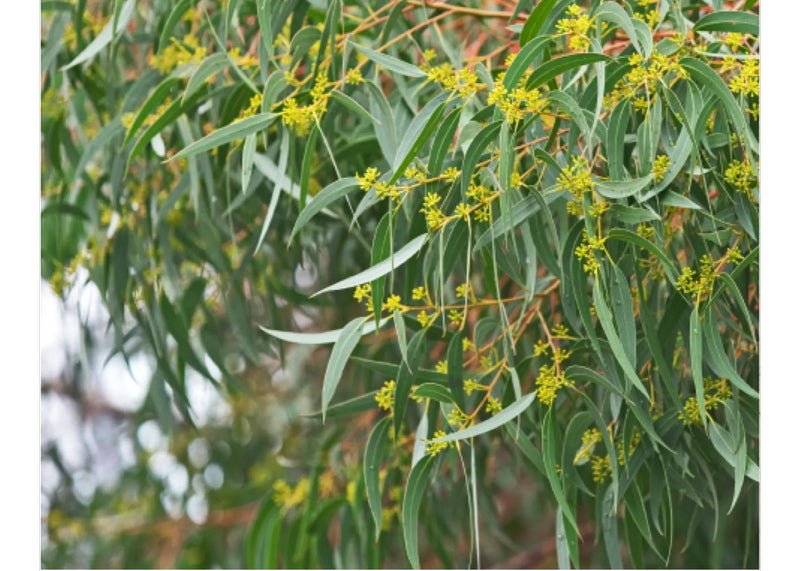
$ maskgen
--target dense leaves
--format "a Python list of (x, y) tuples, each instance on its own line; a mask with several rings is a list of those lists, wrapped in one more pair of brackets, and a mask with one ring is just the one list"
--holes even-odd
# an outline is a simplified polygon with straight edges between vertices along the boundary
[(725, 2), (637, 1), (459, 3), (238, 0), (109, 3), (84, 13), (86, 2), (42, 4), (47, 27), (71, 33), (44, 35), (42, 273), (59, 293), (81, 279), (97, 286), (109, 313), (118, 354), (146, 354), (155, 365), (153, 399), (172, 398), (180, 417), (163, 404), (144, 407), (164, 426), (193, 420), (184, 380), (190, 370), (210, 380), (226, 396), (242, 391), (241, 374), (307, 345), (302, 383), (313, 391), (317, 413), (308, 416), (317, 455), (299, 455), (298, 468), (264, 483), (243, 551), (246, 565), (320, 567), (510, 565), (536, 541), (553, 536), (553, 554), (529, 553), (525, 565), (749, 566), (757, 560), (758, 434), (758, 17), (751, 1), (732, 12)]

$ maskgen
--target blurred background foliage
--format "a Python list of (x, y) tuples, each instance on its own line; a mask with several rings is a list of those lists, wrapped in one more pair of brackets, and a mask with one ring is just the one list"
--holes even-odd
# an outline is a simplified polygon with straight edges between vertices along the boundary
[[(432, 60), (479, 71), (480, 81), (495, 79), (535, 28), (554, 34), (543, 58), (590, 49), (618, 58), (607, 65), (606, 96), (630, 67), (631, 41), (621, 28), (584, 29), (580, 14), (596, 13), (601, 2), (550, 1), (166, 0), (42, 0), (42, 562), (45, 567), (221, 568), (252, 567), (406, 567), (408, 562), (400, 515), (415, 437), (380, 472), (383, 500), (379, 541), (365, 493), (364, 448), (382, 414), (373, 397), (392, 374), (375, 363), (400, 362), (395, 330), (364, 336), (322, 424), (318, 411), (329, 346), (280, 343), (259, 330), (330, 331), (365, 313), (349, 292), (313, 297), (309, 295), (376, 262), (373, 244), (384, 212), (346, 199), (327, 206), (291, 240), (297, 216), (328, 184), (378, 165), (387, 173), (387, 128), (398, 141), (444, 82), (429, 75), (421, 87), (416, 72), (386, 60), (388, 76), (349, 44), (356, 43), (424, 67)], [(626, 566), (754, 567), (758, 554), (758, 477), (741, 480), (700, 427), (678, 420), (693, 392), (688, 351), (690, 308), (675, 294), (668, 309), (681, 305), (669, 328), (682, 401), (655, 426), (675, 447), (674, 454), (647, 457), (637, 504), (627, 500), (618, 532), (600, 512), (603, 478), (593, 482), (588, 463), (567, 490), (578, 529), (566, 529), (540, 456), (543, 412), (526, 414), (522, 428), (537, 450), (520, 450), (503, 430), (472, 449), (480, 487), (470, 491), (460, 455), (440, 456), (419, 516), (421, 565), (462, 568), (476, 563), (470, 497), (480, 502), (480, 559), (484, 567), (498, 567), (609, 566), (616, 550)], [(731, 290), (722, 314), (743, 376), (757, 387), (756, 338), (745, 325), (757, 316), (757, 206), (752, 174), (732, 128), (711, 116), (716, 100), (702, 85), (708, 128), (698, 130), (692, 170), (677, 178), (669, 201), (626, 205), (627, 194), (613, 206), (614, 223), (649, 240), (677, 235), (668, 254), (677, 267), (700, 267), (700, 253), (740, 248), (748, 262), (733, 277), (743, 308)], [(694, 52), (733, 55), (732, 91), (757, 133), (757, 77), (743, 62), (757, 51), (757, 1), (623, 1), (625, 13), (657, 43), (716, 11), (733, 9), (750, 17), (706, 21), (705, 32), (679, 32)], [(521, 169), (543, 186), (565, 171), (594, 109), (595, 67), (587, 76), (566, 69), (549, 79), (561, 78), (563, 110), (519, 130), (553, 155), (520, 157)], [(541, 242), (539, 281), (550, 326), (562, 322), (565, 311), (552, 287), (565, 241), (579, 236), (563, 196), (553, 203), (558, 243)], [(726, 387), (707, 394), (737, 403), (730, 416), (746, 442), (743, 462), (757, 458), (757, 401)], [(179, 150), (237, 123), (251, 135), (170, 160)], [(664, 110), (663, 150), (670, 155), (686, 94), (681, 90)], [(642, 152), (635, 127), (621, 131), (623, 172), (639, 173)], [(474, 138), (492, 110), (476, 98), (460, 125)], [(322, 99), (313, 91), (319, 71), (344, 80)], [(564, 430), (579, 408), (562, 394), (556, 403)], [(616, 421), (621, 404), (598, 389), (597, 406)], [(638, 424), (624, 413), (615, 429), (629, 444)], [(539, 360), (517, 362), (525, 386), (531, 386)], [(451, 352), (440, 342), (425, 354), (431, 368)], [(525, 267), (500, 261), (506, 288)], [(419, 277), (408, 271), (401, 285), (407, 301)], [(508, 378), (497, 396), (507, 407), (515, 398)], [(639, 365), (652, 368), (642, 326)], [(544, 331), (536, 329), (524, 338), (528, 356)], [(690, 298), (704, 296), (690, 275), (683, 284)], [(666, 281), (654, 287), (659, 312), (667, 298)], [(637, 275), (635, 254), (623, 264), (627, 275)], [(648, 385), (661, 387), (661, 373), (649, 369)], [(639, 464), (657, 447), (642, 443)], [(286, 112), (292, 95), (301, 103), (297, 113)], [(264, 116), (281, 102), (281, 120)], [(699, 177), (706, 173), (714, 191), (700, 186)], [(572, 118), (578, 99), (583, 122)], [(478, 274), (494, 266), (483, 257)], [(734, 477), (742, 491), (733, 502)]]

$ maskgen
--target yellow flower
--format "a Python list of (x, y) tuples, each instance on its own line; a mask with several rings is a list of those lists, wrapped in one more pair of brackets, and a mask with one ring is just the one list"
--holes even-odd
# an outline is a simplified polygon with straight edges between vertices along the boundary
[(496, 414), (502, 410), (502, 405), (499, 400), (492, 396), (488, 396), (487, 403), (485, 408), (486, 412), (492, 415)]
[(544, 340), (539, 340), (534, 346), (534, 356), (538, 357), (547, 353), (549, 349), (549, 344)]
[(362, 176), (356, 173), (355, 177), (360, 184), (360, 188), (364, 191), (370, 190), (376, 183), (381, 173), (374, 167), (369, 167)]
[(455, 167), (448, 167), (442, 174), (446, 182), (451, 183), (455, 181), (458, 177), (460, 173), (459, 169)]
[(345, 78), (345, 83), (353, 85), (357, 85), (358, 84), (363, 83), (364, 79), (359, 68), (353, 68), (347, 71)]
[(672, 164), (670, 158), (666, 155), (661, 154), (657, 156), (653, 162), (652, 173), (656, 182), (661, 182), (664, 178), (668, 170)]
[(435, 368), (436, 371), (443, 374), (447, 374), (448, 370), (447, 362), (445, 360), (441, 360), (436, 363)]
[(592, 458), (591, 465), (593, 481), (601, 485), (611, 474), (611, 470), (610, 459), (608, 455), (602, 457), (598, 456), (593, 456)]
[(417, 286), (412, 291), (412, 299), (417, 301), (426, 299), (428, 296), (428, 292), (426, 286)]
[(401, 302), (401, 297), (396, 294), (392, 294), (382, 305), (382, 310), (392, 312), (396, 310), (402, 310), (404, 307)]
[[(426, 453), (432, 456), (435, 456), (441, 452), (449, 447), (450, 443), (446, 442), (440, 442), (436, 443), (428, 441), (426, 448)], [(446, 436), (446, 432), (439, 430), (434, 433), (432, 440)]]
[(355, 291), (353, 296), (356, 301), (360, 303), (366, 298), (370, 296), (372, 288), (371, 289), (371, 284), (367, 283), (367, 284), (360, 285), (355, 288)]
[(476, 382), (474, 379), (470, 378), (464, 380), (463, 385), (464, 391), (466, 396), (470, 396), (473, 392), (478, 391), (486, 390), (486, 386)]
[(387, 380), (375, 396), (375, 400), (380, 408), (388, 412), (392, 412), (394, 405), (395, 394), (396, 388), (396, 384), (394, 380)]
[(433, 321), (435, 316), (429, 314), (424, 310), (417, 313), (417, 319), (422, 327), (426, 327)]
[(574, 383), (566, 378), (563, 373), (556, 372), (555, 365), (549, 366), (543, 365), (539, 370), (539, 375), (535, 381), (537, 388), (537, 396), (542, 403), (546, 406), (551, 406), (556, 399), (559, 390), (566, 387), (573, 387)]
[(454, 407), (447, 416), (447, 420), (450, 425), (458, 428), (468, 421), (469, 417), (457, 407)]
[(557, 187), (561, 190), (566, 190), (579, 199), (586, 193), (594, 190), (595, 184), (591, 177), (591, 170), (585, 158), (577, 156), (573, 158), (571, 165), (565, 167), (557, 179)]
[(448, 313), (448, 319), (450, 323), (455, 325), (459, 325), (465, 320), (464, 312), (459, 310), (452, 309)]

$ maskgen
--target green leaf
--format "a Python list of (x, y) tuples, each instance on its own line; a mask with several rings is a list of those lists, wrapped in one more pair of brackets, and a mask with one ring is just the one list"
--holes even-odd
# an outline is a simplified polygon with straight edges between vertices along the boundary
[[(329, 406), (326, 411), (326, 419), (341, 418), (358, 414), (375, 409), (376, 404), (375, 397), (378, 391), (374, 390), (359, 396)], [(322, 410), (313, 413), (302, 415), (308, 418), (317, 419), (322, 419)]]
[(759, 398), (758, 392), (748, 385), (731, 363), (725, 352), (716, 320), (714, 320), (712, 314), (708, 312), (702, 322), (702, 332), (706, 345), (707, 351), (703, 352), (701, 358), (705, 357), (710, 368), (719, 376), (727, 379), (740, 390), (746, 394), (754, 398)]
[(323, 189), (309, 201), (305, 208), (300, 212), (296, 220), (290, 236), (290, 242), (298, 232), (317, 214), (327, 207), (348, 194), (360, 186), (358, 180), (353, 177), (346, 177), (335, 181), (327, 186)]
[(317, 292), (310, 297), (333, 291), (352, 288), (374, 280), (380, 277), (388, 274), (409, 260), (422, 249), (428, 238), (428, 234), (421, 234), (402, 247), (390, 257), (355, 275), (340, 281)]
[(242, 154), (242, 168), (241, 179), (242, 193), (245, 193), (249, 185), (253, 170), (256, 147), (257, 142), (255, 133), (246, 136)]
[[(269, 329), (259, 326), (263, 331), (271, 336), (286, 342), (301, 344), (309, 344), (313, 345), (335, 343), (343, 333), (344, 329), (339, 329), (325, 332), (315, 333), (299, 333)], [(372, 333), (376, 330), (375, 323), (372, 319), (365, 322), (362, 330), (362, 334)], [(381, 322), (379, 327), (383, 325), (386, 321), (384, 318)]]
[(68, 64), (60, 69), (64, 71), (92, 59), (113, 40), (115, 34), (119, 32), (124, 31), (134, 11), (135, 5), (135, 0), (127, 0), (122, 6), (118, 16), (109, 20), (99, 33), (89, 45)]
[(447, 353), (447, 374), (450, 391), (460, 409), (465, 411), (465, 398), (463, 386), (463, 354), (462, 333), (458, 332), (451, 338)]
[(373, 61), (389, 70), (393, 71), (401, 75), (416, 78), (426, 77), (426, 74), (418, 67), (393, 57), (356, 44), (352, 44), (356, 49)]
[(732, 32), (744, 33), (759, 37), (759, 18), (756, 14), (738, 11), (716, 11), (708, 14), (699, 19), (693, 27), (693, 31), (697, 32), (701, 31)]
[(618, 228), (614, 228), (608, 232), (608, 239), (616, 239), (628, 242), (644, 249), (657, 257), (661, 263), (670, 282), (674, 284), (678, 277), (678, 273), (674, 265), (668, 256), (663, 251), (650, 241), (628, 230)]
[(346, 363), (363, 334), (363, 326), (368, 319), (359, 316), (350, 322), (341, 330), (341, 334), (335, 341), (323, 380), (322, 393), (322, 417), (324, 423), (326, 416), (326, 411), (329, 403), (341, 378)]
[(631, 362), (619, 336), (615, 330), (611, 312), (606, 302), (601, 289), (600, 281), (596, 279), (593, 290), (593, 298), (598, 318), (608, 341), (613, 354), (615, 358), (620, 365), (626, 377), (636, 389), (640, 391), (649, 401), (650, 395), (637, 375), (635, 368), (635, 364)]
[(414, 569), (420, 569), (418, 546), (418, 523), (419, 511), (424, 493), (428, 485), (430, 474), (434, 466), (435, 456), (426, 456), (411, 469), (406, 485), (402, 503), (402, 514), (403, 534), (406, 551), (409, 561)]
[(535, 397), (535, 391), (513, 402), (513, 403), (499, 412), (495, 415), (470, 427), (451, 433), (439, 438), (432, 440), (432, 442), (448, 442), (462, 440), (480, 435), (500, 427), (512, 420), (524, 412), (531, 404)]
[(470, 144), (464, 156), (461, 172), (461, 191), (462, 197), (465, 197), (470, 184), (472, 180), (472, 176), (479, 158), (489, 146), (496, 137), (501, 127), (502, 121), (495, 121), (482, 129), (475, 137)]
[(748, 124), (747, 120), (741, 107), (721, 77), (705, 63), (689, 56), (680, 60), (680, 65), (686, 69), (695, 80), (709, 88), (719, 99), (729, 119), (735, 127), (737, 133), (742, 135), (751, 151), (758, 153), (758, 144)]
[[(536, 38), (529, 42), (520, 39), (520, 44), (521, 48), (508, 68), (503, 79), (503, 85), (509, 93), (516, 87), (520, 80), (539, 54), (540, 54), (551, 40), (550, 36), (542, 36)], [(529, 24), (534, 17), (535, 13), (543, 4), (547, 4), (549, 0), (546, 0), (540, 3), (528, 19)], [(525, 30), (523, 30), (523, 35), (525, 34)]]
[(447, 94), (442, 94), (432, 100), (414, 117), (398, 147), (393, 166), (394, 173), (388, 184), (394, 184), (403, 174), (405, 170), (417, 156), (427, 141), (440, 125), (440, 119), (444, 112)]
[(546, 62), (533, 71), (526, 84), (528, 90), (535, 88), (552, 80), (569, 70), (586, 65), (603, 61), (609, 61), (610, 58), (602, 54), (592, 53), (587, 53), (583, 54), (573, 54), (560, 57)]
[(613, 23), (620, 27), (630, 39), (631, 43), (636, 51), (643, 55), (643, 51), (638, 39), (634, 24), (631, 18), (625, 10), (618, 3), (608, 1), (601, 4), (593, 14), (593, 17), (600, 21), (605, 21)]
[(425, 398), (434, 400), (443, 403), (456, 405), (457, 404), (450, 390), (446, 387), (437, 383), (427, 382), (419, 385), (414, 391), (413, 396), (416, 398)]
[(604, 181), (600, 180), (596, 181), (596, 189), (598, 193), (606, 198), (613, 199), (619, 199), (628, 197), (638, 193), (649, 185), (653, 179), (653, 174), (646, 175), (648, 176), (626, 181)]
[(693, 308), (690, 318), (689, 336), (690, 363), (694, 384), (696, 398), (703, 426), (705, 427), (707, 422), (706, 413), (704, 387), (702, 369), (703, 356), (702, 345), (702, 335), (699, 312), (699, 306), (696, 304)]
[(215, 53), (205, 59), (200, 63), (192, 74), (187, 84), (183, 97), (184, 101), (206, 84), (207, 80), (223, 70), (231, 64), (227, 54), (221, 53)]
[(387, 416), (380, 420), (374, 427), (368, 439), (364, 455), (363, 468), (364, 480), (368, 504), (373, 517), (376, 542), (379, 537), (382, 526), (382, 509), (380, 483), (380, 470), (389, 441), (388, 432), (391, 425), (391, 417)]
[(530, 13), (526, 21), (520, 34), (519, 43), (521, 48), (533, 40), (542, 28), (548, 16), (550, 15), (557, 0), (541, 0)]
[(637, 356), (636, 347), (637, 339), (633, 303), (630, 286), (626, 277), (622, 271), (617, 265), (613, 265), (610, 287), (610, 291), (615, 322), (619, 328), (620, 338), (627, 356), (632, 364), (637, 364)]
[(403, 315), (400, 311), (396, 310), (393, 313), (393, 318), (398, 344), (401, 354), (402, 360), (407, 363), (408, 359), (407, 351), (408, 352), (406, 327)]
[(176, 85), (180, 80), (174, 77), (168, 77), (161, 82), (153, 91), (137, 112), (126, 133), (123, 145), (127, 145), (139, 129), (149, 115), (164, 101), (174, 85)]
[(548, 408), (543, 420), (542, 429), (542, 436), (543, 458), (546, 475), (559, 507), (569, 523), (579, 536), (580, 533), (573, 510), (567, 500), (556, 465), (560, 455), (560, 451), (556, 449), (556, 445), (555, 441), (557, 428), (552, 416), (552, 408)]
[(275, 119), (278, 115), (271, 113), (260, 113), (225, 126), (196, 141), (183, 149), (170, 158), (167, 162), (180, 158), (193, 156), (239, 139), (266, 129)]

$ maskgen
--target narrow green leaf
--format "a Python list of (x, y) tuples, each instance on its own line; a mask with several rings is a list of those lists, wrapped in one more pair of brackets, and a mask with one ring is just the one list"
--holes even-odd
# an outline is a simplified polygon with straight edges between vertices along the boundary
[(113, 40), (115, 34), (119, 32), (124, 31), (134, 11), (135, 5), (135, 0), (127, 0), (122, 6), (118, 16), (108, 22), (90, 44), (68, 64), (60, 69), (64, 71), (92, 59)]
[(341, 334), (335, 341), (323, 380), (322, 393), (322, 415), (324, 423), (326, 416), (326, 411), (340, 380), (346, 363), (363, 334), (363, 326), (368, 319), (359, 317), (350, 322), (341, 330)]
[[(286, 342), (301, 344), (309, 344), (314, 345), (335, 343), (343, 333), (344, 329), (339, 329), (325, 332), (315, 333), (298, 333), (287, 331), (282, 331), (265, 328), (260, 326), (263, 331), (271, 336)], [(363, 324), (362, 334), (372, 333), (376, 330), (375, 321), (369, 320)], [(381, 320), (380, 327), (384, 324), (386, 320)]]
[(401, 75), (416, 78), (426, 77), (426, 73), (416, 66), (393, 57), (356, 44), (352, 44), (356, 49), (373, 61), (389, 70), (393, 71)]
[(607, 198), (614, 199), (619, 199), (628, 197), (637, 194), (651, 183), (654, 175), (650, 174), (636, 179), (624, 181), (604, 181), (600, 180), (596, 181), (596, 189), (599, 194)]
[(290, 236), (290, 242), (297, 233), (317, 214), (327, 207), (348, 194), (359, 186), (358, 180), (353, 177), (346, 177), (335, 181), (327, 186), (323, 189), (309, 201), (305, 208), (300, 212), (296, 220)]
[(531, 404), (535, 397), (535, 391), (524, 396), (499, 412), (495, 415), (485, 420), (467, 428), (451, 433), (439, 438), (432, 440), (432, 442), (448, 442), (461, 440), (477, 436), (493, 430), (502, 426), (515, 418), (524, 412)]
[(274, 121), (277, 115), (272, 113), (260, 113), (225, 126), (196, 141), (183, 149), (170, 158), (167, 162), (180, 158), (193, 156), (200, 153), (205, 152), (220, 146), (245, 137), (252, 133), (256, 133), (265, 129)]
[(703, 356), (702, 343), (702, 335), (699, 312), (699, 307), (696, 303), (693, 308), (690, 318), (689, 331), (689, 339), (690, 361), (695, 390), (695, 394), (703, 426), (707, 425), (704, 387), (702, 369)]
[(529, 90), (544, 84), (572, 69), (586, 65), (603, 61), (609, 61), (608, 57), (602, 54), (592, 53), (587, 53), (583, 54), (572, 54), (560, 57), (546, 62), (537, 68), (530, 76), (525, 86)]
[(519, 43), (520, 47), (523, 47), (531, 41), (541, 30), (547, 18), (553, 10), (557, 0), (541, 0), (530, 13), (526, 21), (520, 34)]
[(613, 354), (615, 358), (620, 365), (626, 377), (636, 389), (640, 391), (649, 401), (650, 395), (636, 373), (635, 366), (630, 360), (614, 327), (612, 315), (601, 290), (600, 281), (596, 279), (593, 290), (593, 298), (598, 318), (608, 341)]
[(405, 245), (392, 256), (355, 275), (340, 281), (325, 288), (315, 293), (311, 297), (332, 291), (352, 288), (374, 280), (377, 278), (388, 274), (409, 260), (422, 249), (428, 238), (428, 233), (418, 236)]
[(752, 13), (737, 11), (729, 11), (715, 11), (707, 14), (701, 18), (694, 24), (693, 31), (697, 32), (702, 31), (734, 32), (750, 34), (754, 36), (759, 36), (759, 20), (758, 15)]
[(414, 569), (420, 569), (418, 546), (418, 523), (419, 511), (424, 493), (428, 485), (430, 474), (434, 466), (435, 456), (426, 456), (411, 469), (403, 496), (402, 509), (403, 534), (406, 551), (409, 561)]
[(375, 541), (379, 538), (382, 527), (382, 509), (380, 483), (380, 471), (384, 456), (389, 443), (388, 432), (391, 425), (391, 417), (387, 416), (380, 420), (374, 427), (369, 436), (365, 450), (363, 465), (363, 473), (368, 505), (373, 517), (375, 532)]

